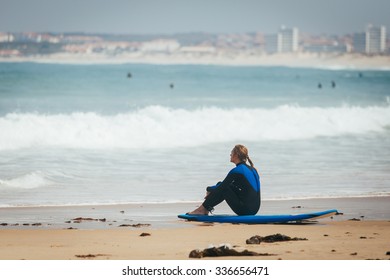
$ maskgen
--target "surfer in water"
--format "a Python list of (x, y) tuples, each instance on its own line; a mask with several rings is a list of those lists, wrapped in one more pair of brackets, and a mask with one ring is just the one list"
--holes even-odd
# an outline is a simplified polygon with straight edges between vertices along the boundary
[(248, 155), (248, 149), (242, 145), (236, 145), (231, 152), (230, 157), (230, 162), (234, 163), (237, 166), (231, 170), (223, 181), (218, 183), (214, 186), (207, 187), (206, 189), (207, 193), (203, 204), (193, 211), (188, 213), (192, 215), (207, 215), (213, 210), (215, 206), (225, 201), (237, 215), (254, 215), (258, 212), (261, 203), (260, 188), (260, 178), (257, 171)]

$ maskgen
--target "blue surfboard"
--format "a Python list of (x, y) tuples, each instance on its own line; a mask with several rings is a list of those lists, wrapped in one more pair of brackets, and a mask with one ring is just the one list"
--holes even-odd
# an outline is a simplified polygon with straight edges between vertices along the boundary
[(206, 222), (229, 223), (259, 224), (276, 223), (281, 223), (300, 222), (300, 221), (317, 219), (327, 217), (334, 215), (339, 211), (335, 209), (325, 211), (301, 214), (287, 215), (245, 215), (241, 216), (231, 215), (196, 215), (184, 214), (178, 215), (179, 218), (188, 220), (189, 221)]

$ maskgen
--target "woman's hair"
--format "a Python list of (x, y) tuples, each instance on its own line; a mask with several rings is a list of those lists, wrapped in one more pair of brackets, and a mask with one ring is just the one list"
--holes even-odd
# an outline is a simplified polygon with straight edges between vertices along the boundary
[(244, 145), (238, 144), (233, 148), (233, 150), (232, 152), (236, 155), (237, 155), (240, 161), (244, 162), (248, 161), (252, 168), (254, 168), (254, 164), (253, 163), (249, 157), (248, 152), (248, 150)]

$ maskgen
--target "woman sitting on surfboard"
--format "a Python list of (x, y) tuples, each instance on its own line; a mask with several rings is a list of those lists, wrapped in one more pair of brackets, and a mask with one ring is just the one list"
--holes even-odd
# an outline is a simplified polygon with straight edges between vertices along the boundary
[[(248, 149), (242, 145), (236, 145), (233, 149), (230, 155), (230, 161), (237, 166), (231, 170), (223, 181), (214, 186), (207, 187), (207, 192), (204, 203), (193, 211), (187, 214), (196, 215), (207, 215), (213, 210), (215, 206), (225, 200), (232, 210), (238, 215), (255, 215), (258, 211), (260, 207), (260, 179), (258, 173), (248, 155)], [(250, 165), (246, 164), (248, 160)]]

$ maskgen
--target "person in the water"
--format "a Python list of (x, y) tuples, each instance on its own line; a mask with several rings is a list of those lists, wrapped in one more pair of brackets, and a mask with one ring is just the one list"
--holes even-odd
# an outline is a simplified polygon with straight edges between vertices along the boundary
[(236, 145), (231, 152), (230, 157), (230, 161), (237, 165), (228, 174), (225, 179), (214, 186), (208, 187), (205, 199), (201, 206), (187, 214), (196, 215), (208, 215), (213, 209), (224, 200), (237, 215), (255, 215), (260, 208), (261, 201), (260, 188), (260, 178), (257, 171), (248, 155), (248, 149), (242, 145)]

